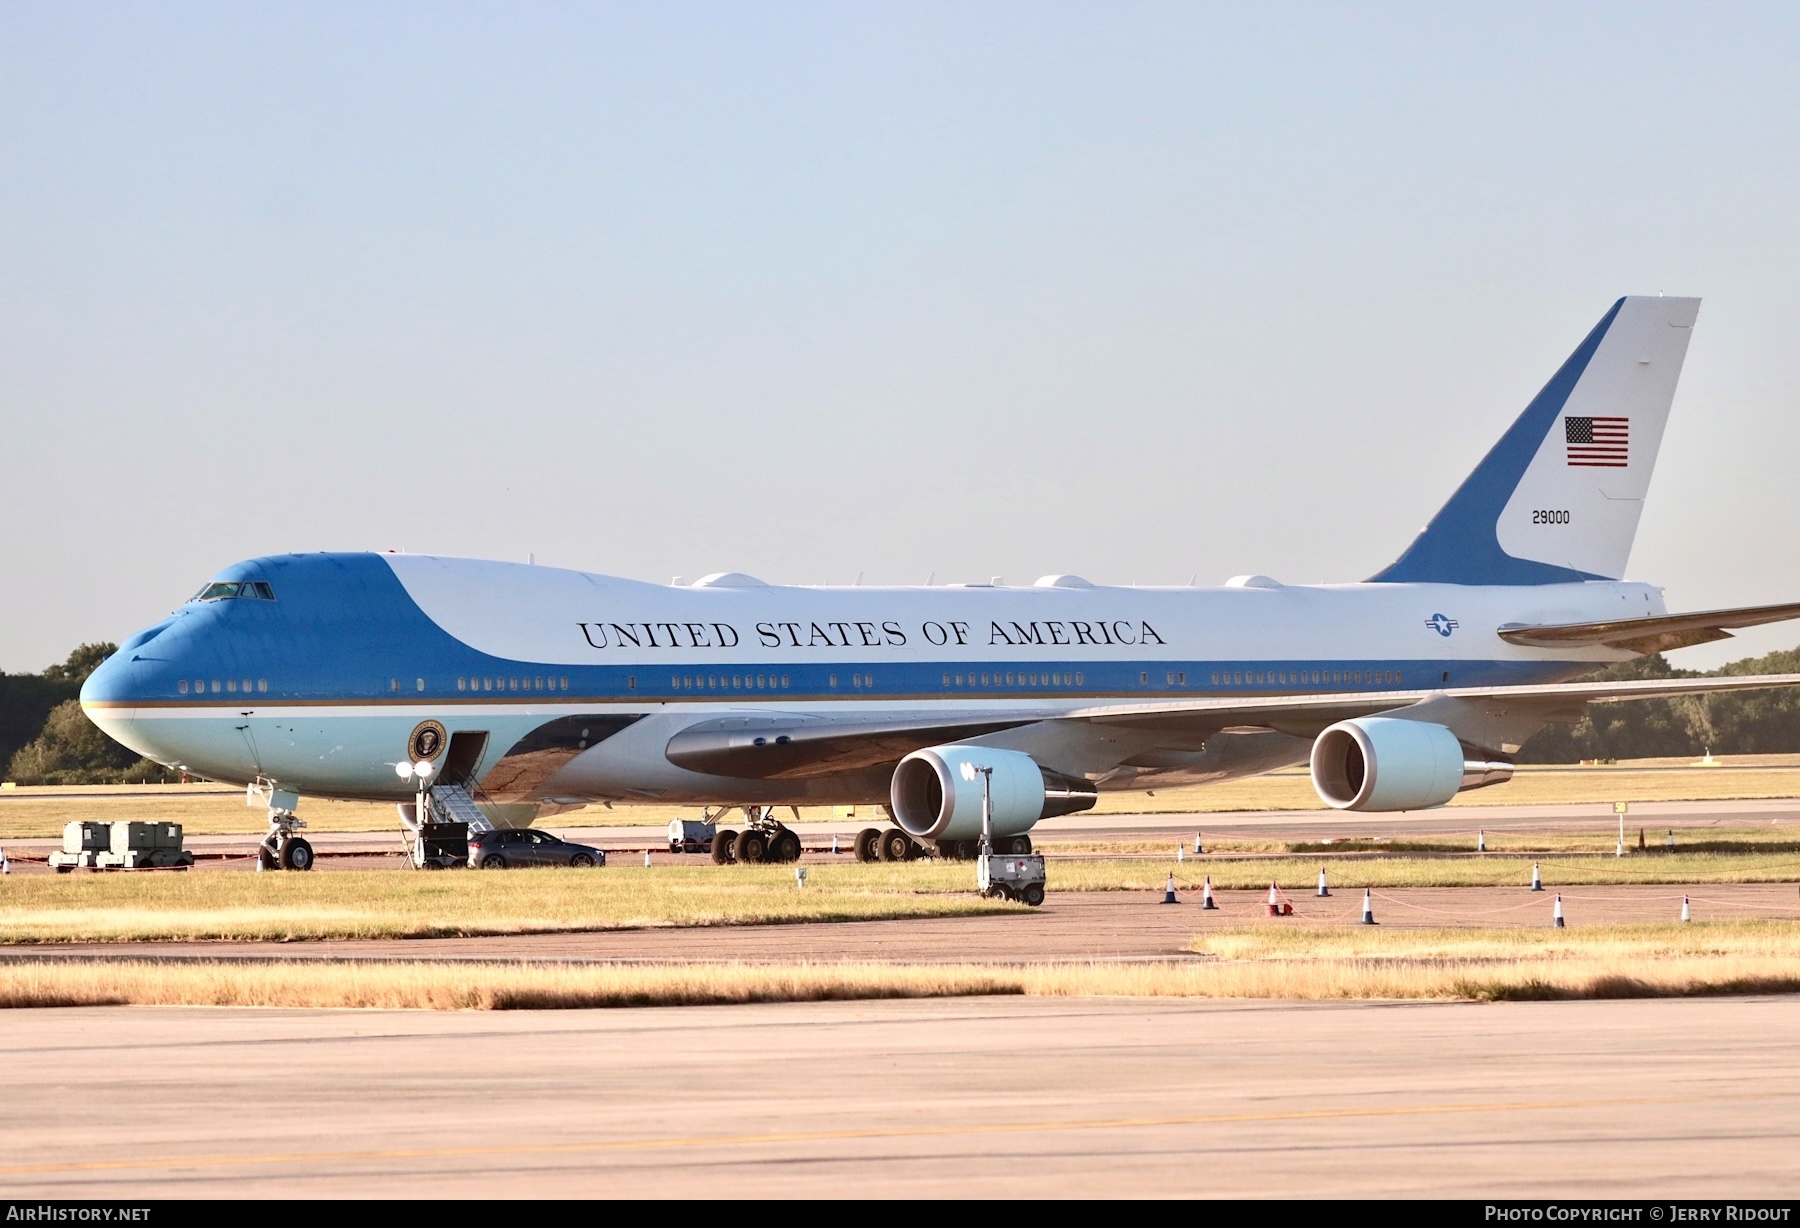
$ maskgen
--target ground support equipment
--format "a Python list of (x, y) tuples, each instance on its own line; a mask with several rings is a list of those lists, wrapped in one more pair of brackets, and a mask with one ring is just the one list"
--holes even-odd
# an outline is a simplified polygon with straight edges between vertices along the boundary
[(1032, 853), (1022, 855), (991, 853), (979, 857), (977, 867), (977, 885), (983, 897), (1021, 901), (1033, 907), (1041, 905), (1046, 897), (1047, 877), (1045, 859), (1042, 854)]
[(71, 821), (65, 825), (62, 850), (49, 854), (48, 863), (59, 873), (68, 873), (78, 868), (97, 869), (97, 856), (111, 849), (111, 826), (109, 822), (87, 821)]
[(469, 824), (461, 822), (429, 822), (422, 825), (415, 834), (412, 845), (414, 867), (425, 869), (446, 869), (469, 864), (470, 848), (468, 837)]
[(964, 761), (961, 769), (964, 779), (971, 781), (979, 774), (982, 784), (982, 812), (977, 871), (977, 887), (984, 897), (1022, 901), (1035, 908), (1045, 900), (1047, 881), (1045, 860), (1042, 854), (997, 852), (992, 829), (991, 768)]
[(697, 820), (671, 819), (668, 830), (668, 845), (670, 853), (678, 854), (711, 852), (718, 830), (717, 824), (705, 818)]
[(65, 826), (63, 851), (50, 855), (49, 864), (65, 874), (80, 866), (95, 869), (149, 869), (186, 868), (194, 863), (193, 854), (182, 848), (183, 825), (173, 823), (128, 821), (72, 822)]

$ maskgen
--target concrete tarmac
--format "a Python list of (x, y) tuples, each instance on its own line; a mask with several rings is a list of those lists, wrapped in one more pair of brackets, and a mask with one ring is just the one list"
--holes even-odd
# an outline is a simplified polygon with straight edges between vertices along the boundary
[(0, 1196), (86, 1200), (168, 1197), (735, 1197), (968, 1196), (1019, 1198), (1186, 1196), (1577, 1198), (1780, 1198), (1800, 1195), (1800, 998), (1489, 1004), (1280, 1003), (1004, 998), (551, 1012), (469, 1013), (109, 1008), (0, 1011)]

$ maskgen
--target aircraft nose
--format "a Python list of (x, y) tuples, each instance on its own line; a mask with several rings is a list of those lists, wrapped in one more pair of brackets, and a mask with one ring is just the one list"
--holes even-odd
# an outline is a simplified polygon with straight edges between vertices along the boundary
[(126, 652), (116, 652), (98, 666), (89, 676), (81, 688), (80, 699), (84, 710), (92, 711), (95, 706), (125, 702), (137, 698), (133, 674), (141, 672), (132, 670)]
[[(97, 708), (126, 704), (160, 695), (167, 681), (162, 676), (176, 667), (171, 640), (180, 637), (164, 637), (163, 633), (172, 627), (176, 619), (171, 617), (140, 631), (127, 639), (121, 647), (98, 666), (83, 684), (80, 697), (84, 709), (92, 716)], [(151, 641), (159, 641), (153, 648)]]

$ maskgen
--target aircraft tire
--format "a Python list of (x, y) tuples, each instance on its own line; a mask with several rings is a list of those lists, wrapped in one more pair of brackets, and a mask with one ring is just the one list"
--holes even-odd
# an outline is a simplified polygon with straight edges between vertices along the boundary
[(768, 860), (769, 843), (765, 835), (753, 829), (747, 829), (738, 835), (733, 847), (734, 858), (739, 862), (747, 864), (761, 864)]
[(266, 871), (278, 869), (280, 864), (276, 855), (265, 846), (258, 846), (258, 857), (260, 868)]
[(861, 830), (855, 838), (855, 854), (858, 862), (869, 863), (881, 860), (879, 849), (881, 830), (872, 827)]
[(900, 862), (913, 859), (915, 845), (906, 834), (898, 829), (890, 829), (880, 834), (878, 844), (880, 859), (885, 862)]
[(711, 856), (714, 864), (730, 864), (735, 860), (733, 851), (738, 832), (721, 828), (716, 830), (711, 847)]
[(799, 861), (803, 851), (802, 845), (798, 835), (783, 827), (774, 840), (771, 851), (773, 861), (788, 863)]
[(1010, 838), (1002, 843), (1005, 852), (1014, 855), (1022, 855), (1029, 854), (1032, 850), (1032, 843), (1029, 836), (1021, 834)]
[(303, 838), (295, 837), (282, 844), (280, 855), (281, 864), (284, 869), (295, 871), (307, 871), (312, 869), (314, 864), (314, 855), (311, 845)]

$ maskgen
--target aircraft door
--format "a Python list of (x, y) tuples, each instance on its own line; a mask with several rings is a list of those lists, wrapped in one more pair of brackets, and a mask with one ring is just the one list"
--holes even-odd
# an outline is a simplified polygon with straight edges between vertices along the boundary
[(451, 735), (440, 775), (440, 782), (459, 785), (473, 791), (489, 737), (487, 731), (459, 731)]

